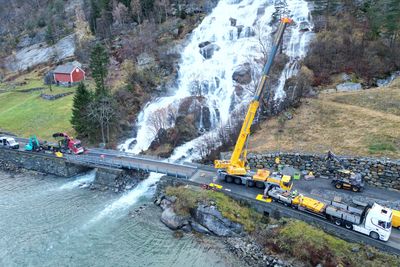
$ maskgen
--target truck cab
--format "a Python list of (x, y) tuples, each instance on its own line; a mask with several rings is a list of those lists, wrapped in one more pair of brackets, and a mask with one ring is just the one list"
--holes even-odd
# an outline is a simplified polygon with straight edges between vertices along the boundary
[(15, 141), (15, 139), (11, 137), (2, 136), (1, 138), (0, 136), (0, 147), (2, 147), (14, 149), (19, 149), (19, 143)]
[(68, 144), (68, 147), (73, 154), (80, 154), (84, 152), (84, 149), (81, 144), (81, 141), (76, 139), (71, 139)]
[(392, 225), (392, 210), (384, 207), (376, 203), (375, 202), (372, 206), (366, 207), (363, 214), (365, 217), (362, 224), (359, 225), (353, 224), (353, 230), (366, 234), (375, 239), (386, 241), (389, 239), (391, 233)]

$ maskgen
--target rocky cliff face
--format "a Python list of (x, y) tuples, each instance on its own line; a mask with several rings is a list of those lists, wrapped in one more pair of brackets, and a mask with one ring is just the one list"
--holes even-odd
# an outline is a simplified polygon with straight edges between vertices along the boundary
[(66, 59), (74, 57), (76, 49), (75, 39), (75, 35), (73, 34), (63, 38), (55, 44), (50, 46), (43, 42), (24, 47), (16, 52), (15, 55), (8, 56), (5, 60), (5, 65), (8, 70), (12, 72), (24, 71), (28, 69), (44, 63), (51, 62), (61, 62)]

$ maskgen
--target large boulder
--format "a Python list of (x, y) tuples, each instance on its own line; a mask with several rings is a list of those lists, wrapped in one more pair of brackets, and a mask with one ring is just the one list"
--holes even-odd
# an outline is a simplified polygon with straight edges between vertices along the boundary
[(190, 223), (193, 230), (199, 233), (204, 234), (212, 234), (209, 230), (200, 224), (196, 222), (192, 221)]
[(360, 83), (346, 82), (344, 83), (342, 83), (336, 86), (337, 91), (344, 92), (353, 91), (357, 91), (362, 89), (362, 87)]
[(209, 107), (207, 105), (208, 103), (204, 97), (194, 96), (184, 98), (181, 102), (178, 109), (178, 116), (182, 116), (186, 117), (188, 116), (192, 116), (194, 125), (193, 125), (196, 129), (200, 129), (202, 126), (205, 130), (209, 130), (211, 126), (211, 115)]
[(167, 207), (162, 213), (161, 218), (161, 222), (162, 222), (168, 227), (173, 230), (176, 230), (182, 228), (183, 226), (188, 224), (188, 221), (186, 217), (181, 216), (177, 215), (171, 207)]
[(200, 48), (200, 52), (202, 56), (206, 59), (210, 59), (214, 54), (214, 53), (220, 49), (220, 47), (216, 44), (210, 43)]
[(197, 222), (209, 230), (209, 231), (218, 236), (232, 236), (242, 232), (244, 228), (240, 224), (232, 222), (228, 219), (223, 217), (222, 215), (215, 206), (199, 205), (194, 213), (194, 217)]
[(250, 83), (252, 79), (251, 72), (251, 68), (249, 63), (244, 63), (246, 64), (239, 65), (232, 75), (232, 79), (236, 82), (243, 85), (246, 85)]

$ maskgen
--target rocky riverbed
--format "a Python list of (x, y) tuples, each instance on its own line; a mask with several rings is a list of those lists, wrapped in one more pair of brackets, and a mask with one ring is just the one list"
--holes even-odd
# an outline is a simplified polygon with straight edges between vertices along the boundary
[[(177, 196), (171, 196), (166, 194), (165, 189), (167, 185), (165, 181), (161, 179), (157, 187), (154, 203), (160, 207), (162, 211), (160, 221), (169, 228), (176, 231), (182, 231), (186, 233), (196, 232), (202, 235), (211, 236), (215, 236), (221, 238), (225, 249), (230, 253), (250, 266), (272, 266), (276, 267), (283, 266), (294, 266), (290, 263), (282, 260), (267, 251), (249, 234), (244, 230), (244, 226), (236, 222), (234, 222), (223, 216), (219, 210), (216, 202), (200, 203), (186, 215), (179, 214), (176, 210), (183, 207), (176, 207), (179, 205)], [(189, 188), (186, 190), (194, 190)]]

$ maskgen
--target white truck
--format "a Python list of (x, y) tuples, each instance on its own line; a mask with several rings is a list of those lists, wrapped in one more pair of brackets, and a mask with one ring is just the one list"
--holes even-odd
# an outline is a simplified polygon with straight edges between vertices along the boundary
[(325, 212), (328, 218), (329, 218), (337, 225), (342, 225), (347, 228), (364, 234), (376, 239), (384, 241), (388, 241), (391, 233), (392, 210), (375, 203), (371, 206), (368, 206), (363, 209), (359, 209), (337, 202), (331, 202), (331, 204), (327, 206)]
[(14, 149), (19, 149), (19, 143), (15, 141), (15, 139), (11, 137), (3, 136), (1, 136), (0, 139), (0, 147), (2, 147)]
[(391, 233), (392, 225), (392, 210), (375, 203), (372, 205), (363, 205), (361, 208), (353, 207), (343, 203), (334, 201), (319, 200), (296, 193), (285, 191), (279, 188), (274, 188), (271, 190), (267, 191), (267, 195), (274, 201), (284, 204), (286, 206), (290, 206), (296, 209), (313, 213), (325, 218), (332, 222), (338, 226), (342, 226), (350, 230), (356, 231), (382, 241), (388, 241)]

